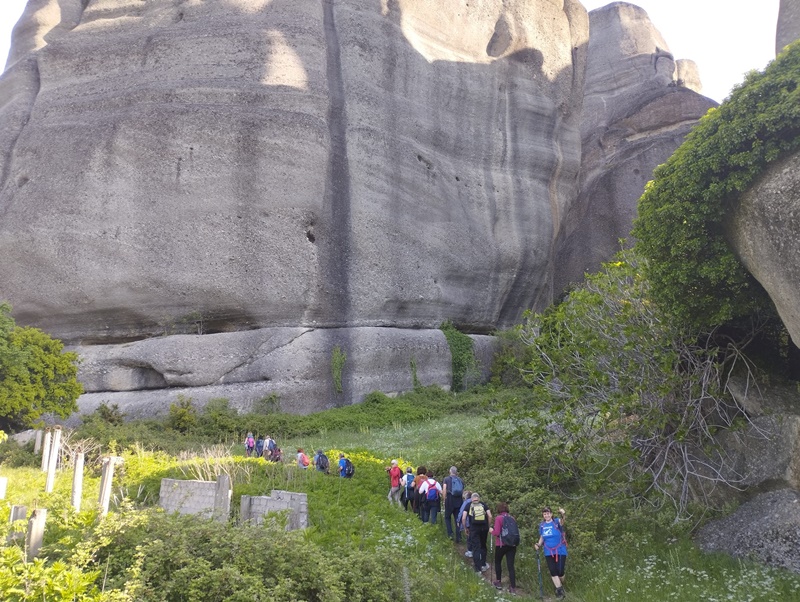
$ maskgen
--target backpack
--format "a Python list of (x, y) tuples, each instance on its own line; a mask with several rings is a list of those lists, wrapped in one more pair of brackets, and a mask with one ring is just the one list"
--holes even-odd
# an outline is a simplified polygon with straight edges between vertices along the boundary
[(246, 440), (246, 447), (251, 449), (255, 446), (255, 441), (253, 437), (249, 436)]
[(276, 445), (275, 441), (271, 438), (270, 437), (267, 441), (266, 445), (267, 449), (271, 452), (275, 450), (276, 446)]
[[(553, 548), (549, 548), (547, 545), (542, 546), (547, 550), (551, 550), (552, 555), (554, 555), (558, 560), (558, 549), (562, 544), (565, 548), (567, 545), (567, 541), (566, 537), (565, 528), (558, 519), (554, 518), (553, 522), (557, 531), (561, 534), (561, 540), (557, 546)], [(539, 529), (541, 529), (546, 523), (543, 521), (540, 525)]]
[(455, 497), (463, 497), (463, 492), (464, 486), (463, 482), (460, 478), (456, 476), (451, 476), (451, 483), (450, 487), (451, 491), (448, 491)]
[(439, 497), (439, 492), (436, 486), (436, 480), (430, 480), (426, 482), (428, 482), (428, 486), (426, 494), (426, 499), (430, 502), (434, 502), (438, 501)]
[(481, 502), (476, 503), (472, 503), (468, 512), (470, 526), (474, 524), (487, 524), (486, 506)]
[(517, 546), (520, 542), (520, 534), (516, 520), (510, 515), (506, 514), (503, 518), (501, 527), (500, 538), (503, 546)]
[(408, 473), (404, 477), (405, 494), (407, 499), (411, 499), (414, 487), (413, 486), (414, 482), (414, 478), (412, 474)]
[(352, 478), (355, 472), (355, 468), (350, 459), (345, 458), (344, 478)]
[(322, 471), (327, 473), (329, 469), (329, 460), (327, 456), (323, 453), (318, 456), (317, 461), (317, 468)]

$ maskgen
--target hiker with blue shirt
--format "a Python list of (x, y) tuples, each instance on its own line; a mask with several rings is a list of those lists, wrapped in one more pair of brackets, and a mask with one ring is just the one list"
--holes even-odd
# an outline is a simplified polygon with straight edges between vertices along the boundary
[[(461, 543), (460, 532), (457, 525), (458, 521), (459, 512), (463, 500), (464, 486), (463, 482), (457, 474), (457, 467), (451, 466), (449, 470), (449, 474), (443, 481), (444, 513), (444, 518), (447, 534), (449, 538), (454, 539), (455, 543)], [(454, 533), (453, 524), (456, 525)]]
[(565, 598), (564, 586), (565, 566), (567, 554), (567, 543), (563, 531), (563, 527), (565, 519), (565, 512), (564, 508), (559, 508), (560, 518), (554, 518), (550, 507), (545, 507), (542, 512), (543, 520), (539, 526), (540, 539), (534, 546), (538, 552), (539, 548), (544, 548), (545, 559), (554, 585), (556, 589), (556, 598)]

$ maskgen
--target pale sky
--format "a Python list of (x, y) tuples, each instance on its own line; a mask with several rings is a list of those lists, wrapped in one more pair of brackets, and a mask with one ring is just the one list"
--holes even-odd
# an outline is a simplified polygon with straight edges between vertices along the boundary
[[(692, 59), (697, 63), (703, 85), (703, 94), (720, 102), (727, 96), (732, 86), (742, 81), (744, 74), (753, 69), (762, 70), (774, 56), (775, 37), (779, 0), (639, 0), (632, 3), (644, 8), (665, 40), (676, 59)], [(0, 63), (4, 63), (8, 53), (11, 30), (21, 14), (27, 0), (0, 0)], [(608, 4), (608, 0), (581, 0), (588, 11)]]

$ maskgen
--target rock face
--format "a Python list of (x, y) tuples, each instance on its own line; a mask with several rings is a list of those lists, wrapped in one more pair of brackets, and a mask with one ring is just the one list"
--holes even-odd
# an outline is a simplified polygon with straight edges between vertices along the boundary
[(225, 0), (218, 2), (95, 0), (31, 1), (15, 33), (12, 60), (2, 88), (10, 108), (2, 113), (2, 131), (16, 133), (3, 149), (0, 240), (2, 294), (12, 303), (17, 321), (41, 327), (65, 341), (112, 342), (157, 335), (197, 316), (207, 333), (279, 326), (328, 327), (436, 327), (446, 317), (480, 332), (513, 322), (527, 306), (545, 307), (551, 298), (552, 268), (549, 250), (575, 192), (580, 160), (579, 123), (587, 30), (586, 14), (576, 2), (487, 1), (472, 3), (413, 0), (305, 0)]
[[(416, 385), (450, 385), (452, 371), (450, 349), (442, 331), (381, 328), (350, 328), (316, 329), (286, 327), (206, 335), (177, 335), (144, 340), (121, 345), (96, 345), (76, 348), (82, 359), (78, 375), (87, 392), (79, 399), (81, 414), (93, 411), (102, 403), (118, 405), (130, 419), (166, 415), (170, 404), (182, 396), (190, 398), (198, 409), (214, 398), (228, 398), (232, 407), (242, 411), (253, 410), (255, 402), (276, 394), (280, 410), (303, 413), (362, 400), (370, 391), (379, 390), (389, 395), (410, 390)], [(487, 378), (492, 354), (493, 336), (472, 335), (473, 347), (478, 364), (473, 383)], [(347, 355), (341, 370), (341, 391), (337, 391), (333, 375), (332, 353), (337, 347)]]
[(717, 440), (729, 462), (730, 471), (725, 477), (738, 482), (737, 489), (727, 489), (714, 492), (719, 502), (738, 500), (744, 502), (734, 513), (719, 520), (711, 521), (699, 531), (696, 539), (701, 548), (710, 552), (724, 552), (740, 558), (754, 557), (767, 564), (800, 572), (800, 406), (796, 383), (774, 383), (757, 385), (741, 377), (734, 377), (728, 383), (728, 389), (751, 422), (745, 429), (721, 431)]
[(796, 235), (800, 230), (800, 154), (795, 154), (771, 166), (752, 187), (737, 200), (726, 223), (726, 237), (737, 255), (747, 269), (761, 284), (770, 296), (795, 345), (800, 346), (800, 263), (800, 241)]
[(595, 271), (619, 249), (619, 240), (628, 237), (636, 211), (637, 203), (654, 168), (665, 161), (681, 143), (693, 125), (715, 102), (699, 94), (701, 86), (698, 70), (692, 61), (675, 61), (667, 45), (642, 8), (623, 1), (589, 12), (590, 35), (583, 117), (581, 128), (582, 146), (581, 184), (579, 197), (564, 222), (565, 226), (558, 244), (555, 289), (562, 290), (571, 283), (581, 281), (585, 272)]
[[(782, 384), (778, 383), (756, 386), (740, 378), (729, 380), (728, 390), (747, 415), (750, 423), (745, 429), (721, 431), (718, 440), (730, 461), (731, 473), (726, 476), (732, 481), (738, 481), (739, 486), (751, 492), (767, 489), (784, 488), (800, 490), (800, 402), (796, 387), (793, 383)], [(729, 500), (740, 492), (725, 491), (725, 499)]]
[[(576, 192), (580, 158), (579, 124), (588, 29), (587, 13), (576, 0), (429, 2), (425, 0), (225, 0), (207, 3), (166, 0), (31, 0), (15, 31), (8, 69), (0, 84), (0, 257), (0, 297), (13, 303), (15, 318), (74, 344), (90, 359), (82, 370), (88, 390), (109, 398), (121, 388), (231, 386), (284, 392), (276, 381), (220, 382), (217, 368), (200, 363), (196, 380), (171, 378), (182, 370), (172, 333), (212, 334), (255, 330), (268, 340), (282, 327), (315, 334), (300, 339), (336, 340), (353, 359), (364, 328), (390, 327), (391, 332), (368, 337), (372, 342), (393, 340), (399, 329), (435, 328), (447, 317), (476, 333), (514, 322), (526, 307), (545, 307), (552, 298), (553, 263), (550, 250)], [(340, 403), (313, 388), (298, 412)], [(300, 398), (305, 371), (299, 367), (282, 385), (296, 384), (291, 399)], [(219, 352), (217, 341), (178, 340), (188, 348)], [(135, 349), (106, 347), (158, 336)], [(345, 402), (358, 401), (360, 387), (345, 391)], [(109, 371), (100, 379), (91, 365)], [(329, 372), (329, 360), (317, 372)]]
[(776, 55), (780, 53), (783, 47), (800, 38), (800, 0), (780, 0), (779, 12), (776, 35)]
[(723, 552), (741, 558), (755, 558), (766, 564), (800, 572), (800, 494), (793, 490), (784, 489), (760, 494), (741, 506), (732, 514), (722, 519), (709, 522), (698, 533), (696, 540), (701, 549), (707, 552)]

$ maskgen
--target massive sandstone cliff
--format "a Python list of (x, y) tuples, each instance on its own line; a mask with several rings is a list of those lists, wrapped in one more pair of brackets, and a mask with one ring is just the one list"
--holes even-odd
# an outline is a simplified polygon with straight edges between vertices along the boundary
[[(527, 307), (545, 308), (563, 284), (555, 247), (568, 248), (577, 266), (587, 262), (566, 216), (577, 214), (576, 223), (611, 198), (605, 191), (579, 195), (580, 182), (606, 182), (608, 153), (582, 153), (581, 140), (607, 139), (620, 148), (675, 126), (668, 143), (676, 146), (702, 101), (676, 86), (677, 70), (664, 42), (642, 14), (623, 2), (601, 10), (611, 20), (634, 11), (635, 21), (603, 32), (607, 63), (587, 73), (589, 18), (577, 0), (439, 0), (149, 0), (31, 0), (14, 32), (12, 51), (0, 87), (0, 298), (11, 301), (17, 322), (38, 326), (74, 345), (82, 354), (81, 378), (89, 392), (79, 401), (84, 412), (104, 401), (118, 403), (131, 415), (163, 412), (179, 393), (201, 402), (225, 396), (242, 409), (263, 395), (278, 393), (284, 409), (302, 412), (359, 400), (371, 389), (398, 391), (412, 387), (413, 372), (422, 383), (449, 383), (450, 354), (438, 325), (446, 318), (477, 334), (514, 322)], [(644, 144), (622, 223), (627, 224), (641, 185), (666, 151), (650, 152)], [(333, 388), (330, 355), (336, 345), (347, 353), (341, 395)], [(612, 82), (651, 69), (646, 85)], [(489, 356), (488, 337), (474, 336), (480, 356)], [(593, 263), (606, 258), (593, 243), (584, 249)], [(607, 97), (619, 111), (599, 110)], [(631, 46), (614, 35), (642, 38)], [(645, 113), (638, 124), (624, 120)]]
[(584, 273), (595, 271), (620, 249), (620, 239), (628, 238), (638, 201), (654, 167), (666, 161), (700, 117), (717, 104), (699, 93), (701, 88), (697, 66), (691, 61), (674, 59), (666, 43), (643, 9), (631, 4), (617, 2), (589, 13), (590, 37), (581, 129), (582, 155), (579, 197), (566, 217), (557, 248), (555, 290), (564, 290), (570, 283), (581, 281)]

